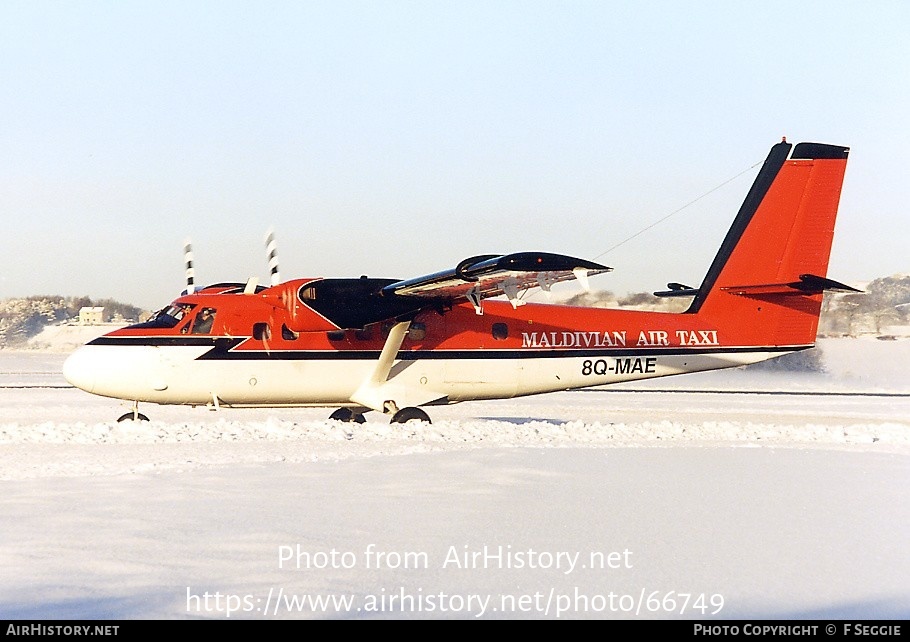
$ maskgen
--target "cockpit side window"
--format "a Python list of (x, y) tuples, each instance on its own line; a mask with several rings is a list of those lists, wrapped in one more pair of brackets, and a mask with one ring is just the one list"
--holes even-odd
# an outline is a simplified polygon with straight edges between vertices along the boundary
[(140, 323), (131, 325), (130, 328), (172, 328), (177, 326), (189, 313), (195, 306), (188, 304), (171, 305), (158, 311), (147, 321)]
[(216, 312), (215, 308), (203, 307), (196, 315), (192, 323), (191, 334), (210, 334), (212, 330), (212, 326), (214, 322)]

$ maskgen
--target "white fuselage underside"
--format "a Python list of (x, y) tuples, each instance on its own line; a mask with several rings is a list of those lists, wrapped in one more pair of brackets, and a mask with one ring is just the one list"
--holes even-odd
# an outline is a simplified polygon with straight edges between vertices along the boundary
[[(376, 360), (360, 358), (340, 358), (337, 352), (320, 359), (320, 354), (307, 353), (304, 357), (268, 358), (220, 359), (199, 359), (209, 348), (202, 346), (133, 346), (87, 345), (77, 350), (64, 364), (64, 376), (74, 385), (93, 394), (127, 400), (165, 404), (244, 406), (330, 406), (359, 405), (351, 398), (374, 371)], [(786, 354), (780, 351), (755, 351), (732, 348), (709, 353), (653, 354), (644, 351), (613, 356), (605, 353), (601, 356), (536, 356), (531, 351), (518, 358), (500, 358), (491, 350), (478, 356), (449, 358), (437, 351), (431, 358), (397, 359), (388, 376), (377, 388), (400, 407), (514, 397), (745, 365)]]

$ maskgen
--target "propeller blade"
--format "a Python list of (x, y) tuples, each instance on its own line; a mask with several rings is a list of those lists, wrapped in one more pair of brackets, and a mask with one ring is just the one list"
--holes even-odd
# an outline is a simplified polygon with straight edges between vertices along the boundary
[(267, 251), (268, 260), (268, 264), (270, 272), (270, 283), (272, 286), (277, 285), (281, 282), (278, 265), (277, 252), (277, 248), (273, 230), (270, 228), (267, 233), (265, 242)]
[(194, 293), (196, 289), (195, 284), (194, 258), (193, 254), (191, 241), (187, 239), (184, 245), (184, 256), (186, 283), (186, 288), (182, 294), (190, 294)]

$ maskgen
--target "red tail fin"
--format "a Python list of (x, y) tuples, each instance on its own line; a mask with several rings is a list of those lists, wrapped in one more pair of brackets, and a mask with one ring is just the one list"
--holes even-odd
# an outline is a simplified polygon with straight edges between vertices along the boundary
[(823, 290), (848, 287), (826, 278), (836, 216), (849, 148), (815, 143), (800, 143), (794, 147), (783, 141), (772, 148), (688, 311), (716, 319), (718, 325), (739, 329), (731, 331), (743, 345), (811, 345), (815, 340)]

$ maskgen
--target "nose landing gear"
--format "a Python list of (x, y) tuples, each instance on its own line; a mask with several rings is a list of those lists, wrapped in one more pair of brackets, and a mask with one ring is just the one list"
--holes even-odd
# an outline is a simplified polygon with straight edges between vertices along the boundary
[(149, 421), (148, 417), (138, 411), (138, 400), (133, 405), (133, 410), (130, 412), (124, 414), (117, 419), (117, 423), (130, 420), (131, 421)]

